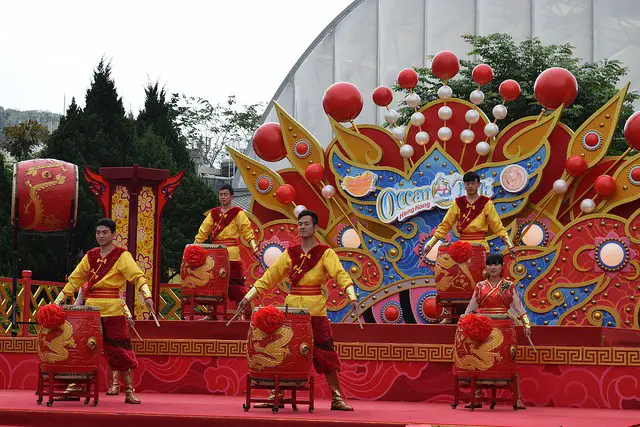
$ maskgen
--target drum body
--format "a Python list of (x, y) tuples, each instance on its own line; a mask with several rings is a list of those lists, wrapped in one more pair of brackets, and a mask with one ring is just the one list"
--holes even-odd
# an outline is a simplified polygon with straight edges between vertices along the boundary
[(454, 361), (456, 374), (462, 377), (473, 374), (478, 379), (511, 379), (516, 372), (516, 358), (517, 348), (514, 322), (505, 315), (500, 319), (492, 319), (492, 325), (493, 329), (489, 337), (484, 342), (475, 342), (466, 337), (459, 326), (456, 332), (454, 350)]
[(38, 354), (43, 372), (53, 371), (56, 375), (63, 374), (71, 376), (81, 376), (85, 373), (98, 372), (103, 345), (103, 339), (99, 308), (90, 306), (79, 306), (67, 305), (63, 307), (67, 318), (65, 322), (61, 327), (50, 330), (42, 327), (38, 333)]
[(207, 250), (208, 254), (205, 262), (202, 266), (195, 268), (191, 268), (186, 262), (183, 255), (180, 274), (183, 297), (193, 297), (195, 302), (219, 302), (226, 298), (228, 290), (230, 277), (230, 267), (228, 251), (224, 245), (203, 244), (186, 245), (185, 252), (187, 248), (194, 245), (202, 247)]
[(22, 229), (40, 232), (48, 232), (64, 230), (74, 226), (77, 218), (78, 188), (78, 169), (76, 165), (53, 159), (34, 159), (17, 163), (14, 167), (12, 203), (12, 218), (17, 218), (17, 226)]
[(449, 252), (451, 248), (451, 244), (443, 244), (439, 247), (436, 262), (435, 275), (436, 288), (440, 302), (468, 302), (471, 298), (476, 284), (484, 279), (483, 275), (486, 259), (486, 252), (485, 248), (482, 244), (472, 243), (471, 258), (466, 263), (459, 263), (453, 260)]
[(280, 384), (284, 386), (302, 386), (306, 384), (309, 378), (313, 359), (313, 336), (310, 315), (308, 309), (278, 307), (279, 310), (284, 312), (286, 318), (284, 324), (272, 334), (266, 334), (251, 323), (248, 335), (247, 352), (247, 357), (249, 368), (249, 375), (253, 383), (263, 385), (273, 383), (278, 375)]

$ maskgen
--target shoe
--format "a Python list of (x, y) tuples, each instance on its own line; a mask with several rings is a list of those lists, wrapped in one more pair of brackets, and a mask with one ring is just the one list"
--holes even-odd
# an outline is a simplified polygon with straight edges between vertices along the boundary
[(331, 410), (342, 411), (354, 411), (354, 408), (345, 402), (340, 392), (337, 388), (331, 387), (332, 398), (331, 405)]
[(132, 382), (132, 378), (130, 370), (122, 371), (122, 376), (125, 387), (125, 404), (140, 404), (141, 400), (135, 396)]
[(107, 395), (111, 396), (118, 395), (120, 391), (120, 385), (118, 379), (118, 371), (112, 371), (112, 380), (109, 388), (105, 395)]
[(521, 399), (518, 399), (517, 403), (516, 404), (516, 408), (519, 410), (526, 410), (527, 408), (524, 404)]

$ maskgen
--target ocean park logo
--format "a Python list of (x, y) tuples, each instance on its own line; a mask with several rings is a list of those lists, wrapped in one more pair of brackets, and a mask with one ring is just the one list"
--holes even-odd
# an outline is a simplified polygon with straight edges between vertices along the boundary
[[(391, 223), (395, 221), (402, 221), (424, 211), (436, 208), (447, 209), (454, 202), (456, 198), (465, 194), (462, 177), (459, 173), (449, 174), (438, 172), (431, 183), (418, 187), (386, 188), (380, 191), (376, 200), (376, 209), (378, 217), (383, 223)], [(493, 197), (493, 186), (495, 182), (493, 178), (482, 179), (478, 194), (489, 197)], [(405, 185), (411, 182), (405, 181)]]

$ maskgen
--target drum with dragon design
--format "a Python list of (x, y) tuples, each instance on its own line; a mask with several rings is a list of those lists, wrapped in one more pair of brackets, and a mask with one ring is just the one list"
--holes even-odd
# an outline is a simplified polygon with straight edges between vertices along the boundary
[(440, 301), (455, 300), (470, 300), (476, 284), (484, 279), (483, 274), (485, 266), (486, 251), (484, 246), (476, 243), (472, 243), (471, 257), (466, 263), (457, 263), (450, 255), (451, 244), (443, 244), (439, 247), (436, 260), (435, 275), (436, 288)]
[(492, 319), (493, 330), (488, 338), (482, 342), (473, 341), (466, 337), (459, 326), (456, 331), (454, 349), (454, 361), (456, 374), (462, 376), (473, 373), (480, 379), (496, 379), (500, 378), (509, 379), (514, 375), (516, 367), (516, 356), (517, 350), (515, 326), (511, 319)]
[(277, 307), (285, 313), (285, 323), (272, 334), (267, 334), (251, 324), (248, 335), (247, 356), (250, 378), (257, 383), (272, 383), (277, 375), (281, 385), (292, 385), (301, 386), (307, 383), (309, 378), (313, 359), (313, 336), (309, 311), (303, 308)]
[(13, 178), (12, 211), (12, 219), (17, 218), (17, 226), (22, 229), (40, 232), (49, 232), (65, 230), (75, 226), (77, 218), (78, 196), (78, 168), (74, 164), (52, 159), (33, 159), (20, 162), (14, 165)]
[(38, 332), (38, 355), (44, 372), (52, 371), (57, 374), (78, 374), (98, 371), (99, 367), (103, 344), (103, 338), (100, 317), (100, 310), (96, 307), (67, 305), (63, 307), (66, 315), (66, 320), (63, 325), (55, 329), (40, 328)]
[(184, 254), (189, 246), (200, 246), (207, 250), (208, 255), (204, 264), (196, 268), (192, 268), (185, 262), (184, 255), (182, 261), (180, 274), (183, 296), (192, 296), (196, 302), (205, 302), (210, 301), (214, 302), (221, 301), (226, 297), (228, 290), (230, 278), (230, 265), (228, 252), (226, 246), (213, 244), (191, 244), (186, 246)]

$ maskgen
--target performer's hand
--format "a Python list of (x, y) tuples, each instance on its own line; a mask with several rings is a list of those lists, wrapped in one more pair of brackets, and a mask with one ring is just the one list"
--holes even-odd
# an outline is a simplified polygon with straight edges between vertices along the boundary
[(135, 322), (133, 318), (131, 317), (129, 317), (127, 318), (129, 326), (132, 328), (136, 327), (135, 326)]
[(512, 247), (508, 249), (510, 254), (513, 259), (516, 259), (516, 255), (517, 255), (515, 248), (516, 247)]
[(349, 302), (351, 303), (350, 304), (354, 313), (357, 316), (355, 317), (359, 317), (359, 305), (358, 301), (353, 300)]
[(236, 312), (234, 316), (238, 316), (244, 313), (245, 310), (248, 304), (249, 305), (250, 304), (248, 300), (245, 298), (243, 298), (237, 305), (237, 307)]
[(152, 299), (151, 298), (147, 298), (146, 300), (145, 298), (145, 303), (147, 307), (150, 312), (154, 312), (154, 304)]
[(262, 260), (260, 254), (259, 250), (255, 250), (257, 251), (253, 252), (254, 257), (258, 260), (258, 261), (260, 264)]
[(531, 328), (524, 327), (524, 332), (526, 337), (530, 337), (531, 335)]

